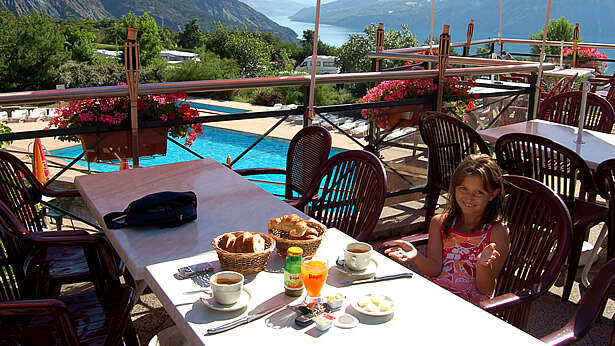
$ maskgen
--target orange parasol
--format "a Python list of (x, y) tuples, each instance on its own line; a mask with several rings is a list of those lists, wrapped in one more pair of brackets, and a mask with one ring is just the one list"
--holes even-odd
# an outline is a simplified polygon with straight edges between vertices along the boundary
[(50, 178), (50, 174), (46, 159), (40, 138), (36, 138), (34, 142), (33, 151), (32, 170), (37, 179), (43, 184), (47, 182)]

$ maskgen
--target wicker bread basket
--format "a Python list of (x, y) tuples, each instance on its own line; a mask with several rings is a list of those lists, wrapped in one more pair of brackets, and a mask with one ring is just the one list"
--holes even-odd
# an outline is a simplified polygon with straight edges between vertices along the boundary
[(315, 239), (306, 240), (294, 239), (290, 239), (289, 232), (275, 229), (269, 229), (269, 233), (272, 238), (275, 239), (276, 249), (277, 253), (282, 257), (286, 257), (288, 248), (294, 246), (299, 247), (303, 249), (303, 256), (310, 256), (314, 255), (318, 248), (326, 231), (326, 227), (315, 223), (311, 223), (312, 226), (318, 230), (318, 237)]
[[(219, 246), (220, 239), (224, 236), (224, 234), (217, 237), (212, 241), (212, 246), (217, 253), (222, 270), (235, 271), (244, 274), (255, 274), (265, 269), (270, 255), (276, 244), (274, 238), (266, 234), (257, 233), (265, 239), (265, 249), (263, 252), (239, 253), (230, 252), (225, 250)], [(236, 236), (241, 235), (242, 231), (230, 232)]]

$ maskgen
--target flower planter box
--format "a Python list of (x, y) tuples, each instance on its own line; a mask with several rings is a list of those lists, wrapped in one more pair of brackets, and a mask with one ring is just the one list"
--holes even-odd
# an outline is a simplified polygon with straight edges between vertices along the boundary
[(401, 106), (391, 107), (391, 112), (388, 116), (387, 121), (388, 128), (413, 127), (417, 126), (421, 115), (426, 112), (433, 110), (433, 104), (419, 104), (417, 105), (407, 105)]
[[(80, 135), (83, 150), (85, 151), (95, 145), (99, 138), (106, 136), (92, 151), (87, 151), (85, 157), (86, 161), (90, 162), (112, 160), (118, 160), (118, 158), (127, 158), (132, 157), (131, 135), (131, 131), (119, 131), (110, 133), (90, 134)], [(159, 128), (157, 129), (139, 129), (139, 156), (151, 156), (157, 154), (166, 155), (167, 147), (167, 138), (168, 128)]]

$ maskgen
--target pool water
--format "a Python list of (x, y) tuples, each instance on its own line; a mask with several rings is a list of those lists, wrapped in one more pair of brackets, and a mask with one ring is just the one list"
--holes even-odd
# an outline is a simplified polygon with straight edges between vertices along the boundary
[[(207, 126), (203, 126), (203, 135), (198, 137), (190, 149), (205, 157), (210, 157), (222, 163), (226, 163), (227, 154), (233, 159), (237, 157), (247, 148), (254, 143), (259, 136), (252, 134)], [(265, 138), (240, 159), (233, 167), (234, 169), (251, 168), (286, 168), (286, 157), (290, 141), (272, 138)], [(150, 166), (193, 160), (198, 158), (173, 143), (168, 141), (166, 156), (141, 157), (139, 161), (141, 167)], [(68, 157), (76, 157), (82, 153), (82, 147), (78, 145), (53, 151), (49, 154)], [(119, 161), (113, 161), (114, 165), (95, 163), (89, 164), (92, 170), (107, 172), (119, 170)], [(271, 194), (284, 195), (284, 186), (261, 183), (256, 183)], [(253, 179), (284, 183), (284, 175), (255, 175), (249, 177)], [(330, 156), (336, 154), (344, 150), (332, 148)], [(79, 165), (87, 167), (87, 162), (79, 161)]]

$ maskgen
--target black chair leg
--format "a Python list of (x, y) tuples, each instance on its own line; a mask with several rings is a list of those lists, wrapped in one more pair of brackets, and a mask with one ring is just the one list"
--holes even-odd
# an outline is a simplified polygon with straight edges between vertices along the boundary
[(573, 239), (571, 251), (568, 258), (568, 267), (565, 285), (562, 296), (562, 301), (568, 301), (576, 275), (580, 259), (585, 232), (575, 229), (573, 233)]
[(123, 335), (124, 343), (127, 346), (139, 346), (140, 342), (136, 333), (132, 320), (129, 318)]

